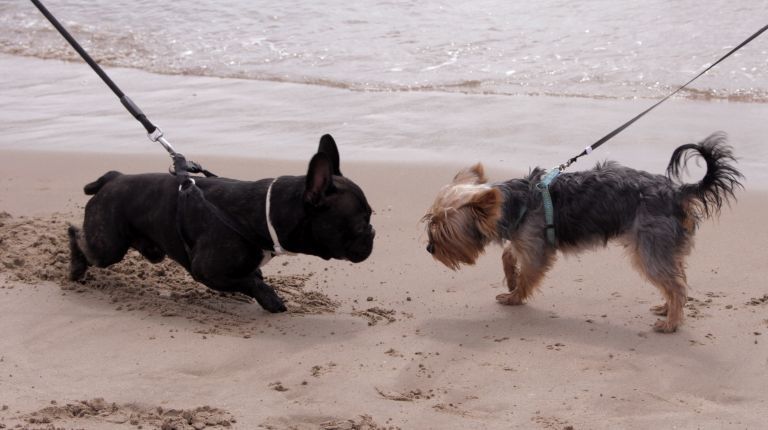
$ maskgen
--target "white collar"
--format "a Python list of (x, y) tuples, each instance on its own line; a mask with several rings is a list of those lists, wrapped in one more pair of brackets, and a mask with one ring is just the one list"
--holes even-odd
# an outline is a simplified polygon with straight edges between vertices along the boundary
[(270, 184), (267, 191), (265, 208), (266, 206), (266, 220), (268, 229), (270, 236), (273, 243), (273, 255), (277, 256), (281, 255), (290, 254), (290, 253), (284, 250), (280, 244), (276, 231), (271, 221), (270, 213), (271, 199), (271, 192), (272, 188), (275, 183), (279, 178), (275, 178)]

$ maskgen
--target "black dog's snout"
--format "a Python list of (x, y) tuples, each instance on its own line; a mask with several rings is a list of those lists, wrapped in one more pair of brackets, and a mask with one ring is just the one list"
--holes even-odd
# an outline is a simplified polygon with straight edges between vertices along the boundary
[(428, 253), (433, 254), (434, 254), (434, 244), (430, 242), (427, 246), (426, 249)]

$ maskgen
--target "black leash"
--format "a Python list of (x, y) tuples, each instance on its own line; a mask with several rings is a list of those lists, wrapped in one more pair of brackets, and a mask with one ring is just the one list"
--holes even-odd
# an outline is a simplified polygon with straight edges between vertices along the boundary
[(149, 139), (162, 145), (170, 155), (173, 160), (173, 166), (169, 170), (171, 174), (176, 175), (179, 186), (179, 191), (177, 199), (176, 228), (180, 238), (185, 247), (188, 259), (190, 259), (190, 241), (184, 231), (185, 220), (184, 216), (186, 212), (183, 208), (193, 209), (210, 213), (225, 226), (234, 232), (253, 247), (260, 249), (264, 248), (252, 239), (238, 222), (207, 200), (200, 189), (196, 186), (195, 181), (189, 174), (194, 173), (201, 173), (208, 178), (217, 176), (193, 161), (189, 161), (180, 153), (176, 152), (172, 146), (163, 136), (161, 129), (153, 124), (133, 101), (127, 96), (120, 89), (70, 34), (46, 8), (39, 0), (30, 0), (48, 20), (112, 90), (129, 113), (144, 126), (148, 134)]
[[(126, 95), (121, 90), (66, 29), (48, 10), (39, 0), (30, 0), (46, 18), (58, 31), (64, 38), (114, 93), (119, 99), (121, 103), (136, 120), (140, 122), (147, 132), (148, 136), (151, 141), (160, 143), (169, 154), (174, 161), (174, 169), (176, 172), (180, 165), (185, 166), (184, 171), (191, 173), (202, 173), (207, 177), (216, 177), (216, 175), (206, 170), (198, 163), (191, 161), (186, 161), (182, 155), (176, 152), (172, 145), (164, 138), (162, 130), (153, 124), (135, 103)], [(177, 158), (184, 161), (184, 163), (177, 162)]]
[(583, 156), (589, 154), (594, 150), (618, 134), (665, 101), (680, 91), (721, 62), (759, 36), (768, 29), (768, 24), (759, 30), (730, 51), (714, 63), (701, 72), (686, 83), (650, 107), (594, 143), (586, 148), (579, 154), (559, 166), (560, 171), (564, 170)]

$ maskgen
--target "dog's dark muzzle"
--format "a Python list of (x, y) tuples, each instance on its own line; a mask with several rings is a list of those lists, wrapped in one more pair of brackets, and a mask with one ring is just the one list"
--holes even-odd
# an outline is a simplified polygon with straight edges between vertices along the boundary
[(370, 224), (365, 232), (354, 240), (351, 245), (347, 250), (347, 258), (350, 262), (357, 263), (361, 262), (368, 258), (372, 252), (374, 238), (375, 236), (375, 230)]
[(427, 252), (433, 255), (434, 255), (435, 249), (434, 244), (430, 242), (428, 244), (426, 248)]

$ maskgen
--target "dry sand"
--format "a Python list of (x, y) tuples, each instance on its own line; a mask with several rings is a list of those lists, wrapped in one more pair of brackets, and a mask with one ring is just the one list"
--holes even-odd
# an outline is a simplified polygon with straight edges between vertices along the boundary
[[(511, 102), (499, 98), (401, 94), (375, 95), (304, 86), (160, 76), (129, 70), (112, 70), (133, 97), (154, 107), (182, 150), (214, 172), (243, 180), (303, 172), (317, 136), (326, 130), (335, 132), (341, 147), (343, 171), (363, 188), (376, 212), (373, 221), (378, 232), (372, 257), (359, 265), (298, 256), (273, 259), (264, 271), (289, 304), (289, 313), (272, 316), (242, 296), (217, 294), (197, 284), (171, 262), (153, 266), (134, 255), (108, 270), (92, 270), (84, 284), (66, 282), (65, 224), (82, 222), (83, 186), (111, 168), (127, 172), (164, 171), (169, 164), (83, 65), (0, 56), (0, 66), (13, 78), (0, 83), (0, 417), (0, 428), (57, 429), (211, 428), (266, 429), (532, 429), (763, 428), (768, 404), (768, 232), (764, 158), (755, 155), (765, 143), (764, 105), (675, 102), (618, 138), (600, 154), (662, 171), (673, 147), (722, 128), (730, 132), (748, 176), (747, 189), (720, 219), (703, 223), (689, 265), (690, 299), (685, 323), (675, 335), (653, 334), (650, 307), (661, 302), (658, 292), (633, 271), (618, 247), (560, 259), (531, 303), (521, 307), (500, 307), (493, 298), (503, 290), (500, 250), (492, 247), (476, 266), (451, 273), (424, 252), (424, 236), (418, 221), (439, 188), (455, 174), (457, 164), (426, 162), (408, 152), (408, 163), (362, 160), (379, 156), (374, 141), (384, 136), (402, 144), (431, 138), (432, 143), (526, 138), (513, 166), (476, 154), (466, 160), (496, 162), (488, 173), (494, 181), (511, 177), (538, 160), (559, 158), (560, 147), (537, 145), (537, 133), (552, 142), (583, 141), (594, 117), (606, 131), (639, 110), (630, 102), (516, 99), (510, 112), (499, 108)], [(219, 150), (211, 142), (229, 141), (229, 149), (269, 138), (308, 143), (289, 147), (284, 161), (198, 155)], [(542, 114), (579, 113), (574, 130), (561, 121), (548, 123)], [(119, 155), (141, 144), (147, 155)], [(355, 150), (345, 150), (347, 141), (362, 142)], [(651, 151), (640, 136), (657, 141)], [(643, 145), (620, 144), (634, 138)], [(68, 152), (50, 152), (61, 144)]]
[[(689, 265), (690, 297), (685, 325), (674, 335), (658, 335), (649, 330), (655, 318), (647, 309), (661, 300), (656, 291), (632, 271), (619, 249), (611, 248), (572, 258), (561, 258), (532, 303), (522, 307), (499, 307), (492, 298), (503, 289), (499, 249), (490, 249), (477, 266), (454, 273), (437, 265), (423, 249), (424, 239), (417, 222), (434, 191), (453, 173), (453, 167), (407, 166), (379, 163), (346, 163), (344, 171), (364, 188), (376, 211), (373, 223), (379, 232), (372, 256), (365, 263), (327, 262), (303, 256), (274, 259), (264, 270), (289, 303), (290, 312), (272, 316), (241, 296), (222, 296), (196, 284), (171, 262), (153, 266), (134, 255), (109, 270), (93, 270), (84, 284), (66, 282), (65, 223), (80, 221), (85, 200), (80, 186), (115, 165), (127, 172), (159, 170), (157, 157), (38, 153), (0, 152), (0, 239), (0, 427), (109, 429), (136, 428), (267, 428), (271, 429), (624, 428), (760, 428), (763, 424), (768, 382), (768, 295), (764, 220), (766, 201), (763, 192), (741, 192), (740, 201), (717, 221), (704, 223)], [(208, 167), (240, 178), (302, 172), (305, 163), (206, 157)], [(491, 177), (502, 178), (505, 172), (491, 171)]]

